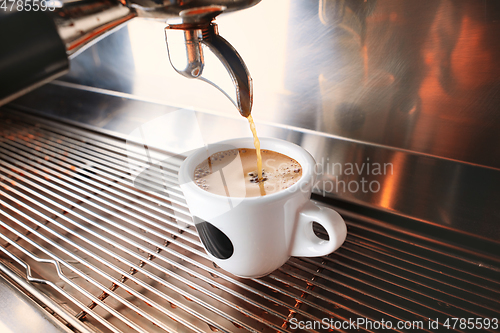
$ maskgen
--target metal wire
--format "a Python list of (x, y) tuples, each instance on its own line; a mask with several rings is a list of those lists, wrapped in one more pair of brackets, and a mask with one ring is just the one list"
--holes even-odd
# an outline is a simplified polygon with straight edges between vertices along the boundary
[[(5, 112), (0, 114), (0, 216), (0, 260), (4, 266), (26, 272), (24, 278), (41, 292), (65, 304), (65, 309), (90, 330), (151, 332), (155, 331), (232, 332), (243, 330), (255, 332), (287, 332), (292, 330), (291, 319), (320, 322), (324, 318), (343, 320), (362, 317), (375, 321), (385, 318), (396, 321), (425, 320), (436, 317), (491, 317), (500, 311), (500, 282), (496, 267), (492, 267), (486, 275), (470, 272), (466, 268), (474, 264), (470, 253), (445, 244), (433, 247), (428, 240), (372, 220), (353, 215), (355, 221), (347, 219), (350, 234), (343, 247), (332, 255), (322, 258), (292, 258), (286, 265), (264, 278), (247, 280), (234, 277), (212, 264), (205, 253), (182, 195), (176, 183), (176, 176), (181, 160), (170, 159), (163, 167), (165, 184), (135, 183), (147, 186), (151, 191), (138, 190), (131, 182), (127, 165), (141, 167), (141, 156), (127, 150), (123, 140), (29, 116), (21, 117)], [(453, 258), (452, 263), (423, 255), (421, 250), (436, 251), (443, 258)], [(397, 247), (383, 241), (389, 237), (402, 245)], [(310, 327), (304, 331), (317, 332), (320, 328)]]

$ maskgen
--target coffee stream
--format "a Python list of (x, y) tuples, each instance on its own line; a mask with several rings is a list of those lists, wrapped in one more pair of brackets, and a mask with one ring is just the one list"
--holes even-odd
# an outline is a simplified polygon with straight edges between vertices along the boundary
[(254, 141), (254, 145), (256, 150), (257, 160), (257, 161), (258, 183), (260, 188), (261, 196), (267, 195), (266, 194), (265, 189), (263, 184), (264, 180), (262, 172), (262, 157), (260, 147), (260, 142), (258, 138), (255, 124), (251, 115), (248, 115), (247, 119), (248, 119), (250, 127), (251, 130), (253, 135)]
[[(245, 197), (262, 196), (280, 191), (289, 187), (295, 183), (300, 179), (302, 172), (300, 164), (292, 158), (276, 152), (260, 149), (260, 142), (258, 138), (255, 124), (251, 115), (247, 117), (253, 136), (255, 149), (236, 149), (215, 153), (203, 162), (198, 165), (195, 170), (195, 182), (201, 188), (209, 192), (216, 194), (234, 197)], [(241, 163), (231, 163), (238, 156)], [(266, 167), (265, 173), (262, 166), (265, 159)], [(255, 160), (257, 163), (257, 169), (255, 173)]]

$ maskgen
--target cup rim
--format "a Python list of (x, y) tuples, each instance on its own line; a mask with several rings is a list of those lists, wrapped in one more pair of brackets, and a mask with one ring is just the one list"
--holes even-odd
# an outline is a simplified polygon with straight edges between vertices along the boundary
[[(296, 160), (301, 164), (302, 172), (301, 178), (294, 184), (288, 188), (281, 191), (263, 196), (245, 197), (229, 197), (209, 192), (198, 187), (194, 182), (194, 176), (189, 173), (189, 166), (197, 161), (202, 153), (206, 159), (206, 146), (198, 149), (186, 158), (181, 164), (178, 175), (179, 183), (183, 192), (187, 189), (191, 190), (201, 195), (207, 195), (212, 198), (228, 200), (228, 198), (237, 200), (242, 199), (250, 201), (275, 199), (292, 194), (297, 192), (300, 187), (309, 179), (313, 180), (313, 169), (315, 162), (310, 153), (300, 146), (285, 140), (269, 137), (260, 137), (261, 149), (274, 151), (289, 156), (289, 153), (284, 153), (276, 149), (263, 147), (261, 146), (274, 143), (288, 146), (300, 153), (301, 157), (306, 160), (306, 163), (300, 163), (295, 156), (290, 156)], [(242, 137), (220, 141), (212, 144), (230, 144), (237, 147), (239, 142), (251, 143), (253, 148), (253, 137)], [(247, 147), (238, 147), (242, 149)]]

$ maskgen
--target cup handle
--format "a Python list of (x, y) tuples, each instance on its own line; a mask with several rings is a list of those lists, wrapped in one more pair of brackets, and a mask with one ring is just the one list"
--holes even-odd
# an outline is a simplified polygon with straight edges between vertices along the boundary
[[(312, 257), (328, 255), (340, 247), (346, 239), (347, 233), (347, 227), (342, 217), (335, 210), (316, 203), (310, 200), (300, 211), (296, 227), (294, 239), (291, 250), (290, 256), (307, 257)], [(324, 240), (315, 235), (313, 228), (313, 221), (321, 224), (328, 234), (330, 240)]]

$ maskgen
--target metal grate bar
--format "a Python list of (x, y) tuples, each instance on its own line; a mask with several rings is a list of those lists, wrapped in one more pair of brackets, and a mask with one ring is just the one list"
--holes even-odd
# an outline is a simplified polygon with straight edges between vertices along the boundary
[[(38, 300), (43, 300), (43, 303), (48, 304), (48, 308), (58, 309), (58, 314), (65, 321), (70, 329), (75, 329), (83, 333), (83, 332), (90, 333), (91, 331), (82, 323), (77, 320), (63, 309), (58, 306), (54, 301), (38, 291), (31, 284), (27, 283), (12, 270), (12, 266), (8, 267), (3, 263), (0, 263), (0, 271), (13, 281), (21, 284), (34, 294)], [(74, 297), (64, 292), (56, 284), (51, 281), (35, 278), (31, 274), (31, 267), (22, 260), (10, 252), (2, 246), (0, 246), (0, 251), (8, 258), (23, 268), (25, 272), (27, 281), (50, 286), (59, 293), (59, 295), (72, 301), (73, 303), (81, 308), (85, 308), (84, 304)], [(44, 260), (34, 256), (24, 249), (19, 248), (23, 253), (35, 262), (44, 262)], [(96, 320), (105, 325), (108, 324), (102, 317), (95, 315)], [(0, 233), (0, 237), (5, 240), (6, 238)], [(111, 331), (119, 331), (115, 329)]]
[[(325, 296), (318, 293), (313, 290), (304, 288), (297, 285), (292, 285), (296, 288), (305, 293), (332, 305), (334, 309), (342, 308), (360, 317), (367, 318), (373, 321), (376, 321), (380, 319), (379, 317), (370, 316), (359, 311), (354, 308), (348, 307), (338, 302), (335, 302)], [(309, 300), (306, 304), (318, 309), (334, 317), (344, 320), (349, 321), (349, 318), (340, 316), (332, 311), (320, 306)], [(314, 286), (319, 289), (339, 294), (341, 297), (349, 298), (348, 295), (340, 293), (321, 283), (316, 281), (311, 281), (309, 283), (315, 282)], [(372, 307), (372, 309), (383, 314), (386, 318), (390, 318), (398, 320), (404, 320), (404, 318), (396, 316), (388, 312), (384, 312), (379, 308)], [(298, 279), (306, 281), (310, 281), (309, 280), (298, 274), (282, 268), (279, 270), (287, 273), (286, 274)], [(362, 306), (371, 307), (370, 304), (363, 303), (351, 298), (351, 300)], [(277, 277), (273, 276), (273, 279), (280, 280), (284, 283), (291, 284), (287, 280), (281, 279)]]
[[(312, 318), (310, 319), (318, 320), (318, 318)], [(304, 314), (308, 315), (305, 313), (304, 313)], [(42, 162), (43, 164), (43, 161)]]
[[(383, 318), (395, 321), (410, 321), (457, 316), (492, 317), (500, 312), (500, 280), (497, 256), (459, 248), (423, 234), (413, 233), (385, 222), (362, 216), (352, 212), (339, 210), (348, 223), (348, 239), (340, 250), (325, 258), (293, 258), (280, 269), (261, 279), (241, 279), (233, 277), (212, 264), (203, 250), (176, 179), (180, 159), (164, 166), (165, 184), (139, 184), (150, 188), (151, 192), (138, 190), (131, 183), (127, 165), (143, 166), (141, 156), (128, 151), (121, 140), (38, 118), (0, 112), (0, 238), (7, 243), (0, 247), (0, 260), (14, 268), (26, 271), (24, 278), (36, 284), (40, 291), (61, 302), (89, 329), (116, 332), (134, 330), (138, 331), (253, 332), (293, 332), (292, 320), (321, 321), (324, 317), (339, 320), (361, 317), (376, 321)], [(321, 328), (313, 327), (304, 331), (317, 332)], [(370, 328), (360, 327), (361, 331), (372, 332)]]
[[(366, 255), (345, 245), (344, 250), (351, 251), (354, 253), (358, 254), (366, 259), (361, 259), (348, 255), (345, 253), (336, 253), (337, 256), (353, 261), (362, 265), (365, 267), (377, 269), (381, 272), (392, 275), (395, 277), (414, 283), (429, 289), (435, 292), (438, 292), (448, 296), (456, 298), (462, 301), (466, 301), (481, 307), (485, 307), (492, 311), (497, 311), (488, 307), (484, 304), (479, 304), (469, 300), (477, 296), (469, 291), (449, 283), (432, 278), (407, 269), (388, 262), (383, 263), (398, 270), (403, 270), (419, 277), (417, 278), (411, 279), (400, 274), (395, 273), (380, 267), (376, 267), (365, 260), (370, 258), (366, 256)], [(428, 283), (422, 282), (422, 278), (439, 283), (439, 285), (449, 287), (451, 291), (447, 293), (440, 288), (434, 287)], [(350, 265), (344, 264), (342, 261), (327, 257), (326, 260), (336, 263), (340, 265), (345, 265), (355, 270), (358, 269)], [(481, 295), (482, 299), (497, 303), (500, 303), (499, 298), (492, 298), (486, 295)], [(465, 293), (467, 298), (467, 299), (457, 296), (457, 293)]]
[[(140, 224), (125, 216), (117, 213), (98, 204), (90, 200), (75, 194), (58, 186), (55, 184), (43, 179), (36, 179), (41, 183), (56, 190), (74, 198), (80, 202), (88, 204), (110, 215), (148, 232), (156, 236), (163, 238), (169, 238), (169, 236), (161, 233), (144, 225)], [(26, 178), (17, 176), (14, 172), (0, 166), (0, 170), (4, 171), (7, 174), (27, 182), (43, 191), (48, 192), (45, 188), (43, 188), (35, 183), (27, 180)], [(174, 230), (169, 230), (170, 233), (190, 242), (194, 245), (201, 247), (201, 243), (193, 239), (186, 237)], [(129, 212), (129, 214), (154, 227), (159, 228), (165, 228), (165, 225), (160, 225), (147, 219), (141, 217)], [(78, 192), (83, 192), (87, 197), (103, 201), (98, 197), (88, 192), (82, 191), (70, 185), (66, 184), (67, 187)], [(99, 217), (99, 215), (77, 204), (72, 205), (88, 213)], [(63, 183), (58, 179), (50, 179), (48, 174), (38, 170), (37, 173), (58, 183)], [(0, 164), (11, 168), (15, 167), (14, 165), (0, 160)], [(106, 202), (107, 205), (118, 210), (123, 211), (123, 208)], [(70, 201), (58, 195), (58, 198), (69, 203), (74, 203)], [(27, 173), (30, 178), (36, 178), (33, 174)], [(31, 167), (25, 166), (27, 170), (34, 171)], [(15, 184), (15, 180), (11, 179), (11, 184)], [(181, 246), (188, 247), (180, 242)], [(54, 192), (49, 192), (55, 196)], [(8, 157), (6, 160), (10, 160)]]
[[(4, 247), (0, 246), (0, 250), (6, 255), (12, 259), (18, 264), (26, 269), (27, 273), (27, 277), (30, 282), (34, 282), (49, 285), (60, 294), (64, 297), (70, 300), (75, 304), (77, 304), (80, 308), (84, 309), (86, 308), (84, 304), (64, 291), (54, 283), (50, 281), (35, 278), (31, 277), (30, 270), (31, 270), (30, 266), (20, 259), (11, 253), (7, 251)], [(22, 247), (16, 244), (16, 242), (10, 243), (12, 241), (0, 233), (0, 238), (7, 241), (15, 247), (21, 252), (28, 257), (34, 261), (40, 263), (44, 263), (53, 264), (57, 270), (59, 277), (67, 283), (71, 285), (71, 281), (65, 277), (62, 273), (59, 265), (57, 261), (53, 260), (42, 259), (35, 256), (31, 253)], [(91, 313), (92, 317), (97, 320), (111, 331), (119, 333), (122, 332), (112, 325), (105, 319), (99, 315), (95, 313)], [(78, 289), (84, 294), (88, 294), (84, 289)], [(90, 298), (94, 297), (91, 294), (89, 297)], [(79, 330), (80, 330), (80, 326), (76, 326)], [(86, 330), (81, 330), (84, 332)]]
[[(94, 151), (100, 153), (98, 157), (102, 157), (112, 162), (116, 162), (128, 157), (134, 162), (141, 162), (136, 164), (141, 166), (144, 156), (143, 156), (133, 151), (127, 150), (121, 143), (117, 144), (108, 140), (103, 140), (103, 136), (95, 136), (88, 132), (84, 132), (85, 136), (82, 141), (82, 136), (69, 131), (58, 128), (51, 127), (50, 129), (45, 129), (42, 127), (37, 127), (37, 131), (41, 134), (45, 135), (53, 141), (57, 141), (57, 143), (63, 144), (68, 148), (88, 148), (88, 144), (91, 144), (93, 150), (85, 150), (92, 155)], [(172, 159), (169, 160), (171, 167), (177, 173), (180, 166), (181, 160)], [(175, 177), (175, 173), (171, 174)]]
[[(103, 252), (111, 256), (116, 258), (130, 266), (137, 271), (142, 271), (142, 266), (135, 265), (109, 250), (90, 241), (78, 233), (68, 228), (54, 220), (36, 211), (34, 211), (37, 215), (50, 222), (67, 232), (81, 239), (90, 245)], [(127, 278), (160, 295), (158, 292), (140, 280), (133, 277), (133, 274), (126, 272), (100, 258), (93, 253), (89, 253), (86, 249), (72, 242), (62, 235), (57, 234), (58, 237), (83, 252), (91, 255), (95, 258), (99, 258), (101, 262), (116, 271), (120, 273)], [(179, 321), (183, 322), (186, 326), (191, 327), (189, 323), (152, 301), (147, 299), (130, 288), (124, 288), (129, 292), (133, 294), (145, 302), (150, 302), (160, 309), (167, 315), (174, 318)], [(80, 225), (77, 225), (84, 231), (108, 242), (117, 248), (125, 249), (117, 243), (110, 240), (91, 230)], [(161, 296), (166, 300), (177, 305), (185, 310), (194, 314), (191, 309), (187, 308), (181, 304), (176, 304), (176, 301), (162, 293)], [(49, 208), (43, 207), (39, 205), (59, 217), (68, 221), (75, 225), (76, 224), (65, 216)], [(27, 206), (20, 201), (12, 197), (6, 193), (0, 190), (1, 194), (22, 206)], [(48, 228), (44, 225), (42, 225), (37, 222), (37, 226), (44, 228), (54, 234), (53, 230)], [(209, 319), (199, 315), (203, 319), (215, 326), (218, 325)], [(144, 259), (137, 255), (136, 258), (143, 262)], [(120, 284), (115, 284), (118, 286), (123, 287), (122, 280)], [(18, 194), (18, 191), (11, 189), (14, 193)], [(166, 281), (162, 281), (162, 283), (167, 283)], [(80, 262), (84, 262), (83, 260), (79, 260)]]
[[(448, 260), (449, 259), (455, 260), (467, 264), (476, 265), (478, 262), (492, 270), (500, 273), (500, 267), (492, 266), (480, 262), (481, 257), (493, 261), (497, 264), (500, 263), (500, 259), (493, 255), (488, 255), (484, 254), (479, 251), (474, 252), (465, 247), (461, 247), (452, 243), (445, 244), (438, 240), (433, 239), (430, 237), (421, 235), (402, 229), (398, 231), (398, 236), (394, 239), (393, 230), (387, 229), (382, 231), (366, 225), (361, 225), (354, 219), (350, 221), (350, 225), (356, 228), (357, 232), (356, 235), (362, 237), (360, 231), (367, 233), (373, 234), (397, 241), (405, 242), (405, 237), (411, 237), (411, 239), (417, 239), (420, 241), (412, 245), (415, 249), (429, 251), (444, 257)], [(474, 255), (474, 261), (467, 257), (467, 255)], [(439, 265), (446, 265), (446, 262), (438, 262)], [(446, 247), (446, 251), (444, 251), (440, 248), (444, 246)], [(500, 281), (493, 280), (494, 283), (500, 284)], [(482, 279), (488, 279), (483, 276), (481, 276)]]
[[(349, 241), (349, 244), (364, 248), (398, 260), (403, 261), (423, 269), (441, 274), (445, 274), (448, 278), (457, 280), (463, 283), (486, 289), (490, 292), (498, 292), (499, 282), (485, 276), (480, 276), (469, 271), (466, 271), (458, 267), (451, 266), (445, 262), (441, 262), (429, 257), (424, 257), (397, 247), (392, 246), (376, 240), (375, 239), (362, 236), (353, 231), (352, 235), (359, 239), (356, 241)], [(402, 254), (413, 258), (413, 260), (406, 260), (402, 258)], [(442, 268), (449, 269), (451, 273), (442, 272)], [(490, 287), (484, 284), (486, 283), (496, 285), (495, 287)], [(420, 260), (426, 264), (420, 264), (416, 262), (417, 258), (420, 262)], [(434, 265), (440, 268), (440, 270), (432, 268)], [(462, 278), (459, 276), (467, 276), (468, 278)], [(386, 249), (385, 251), (380, 251), (381, 248)], [(395, 255), (390, 253), (397, 253), (400, 255)], [(475, 280), (480, 280), (477, 282), (473, 281)]]
[[(5, 172), (10, 173), (10, 171), (3, 169)], [(78, 198), (81, 199), (83, 198)], [(61, 197), (61, 199), (62, 199), (62, 198)]]
[[(46, 140), (46, 142), (50, 144), (56, 142), (64, 148), (78, 149), (98, 158), (120, 166), (120, 163), (115, 162), (128, 158), (133, 163), (139, 166), (142, 165), (144, 156), (141, 155), (133, 151), (125, 149), (120, 145), (114, 145), (102, 140), (92, 138), (88, 135), (83, 141), (81, 136), (74, 138), (75, 134), (68, 131), (53, 129), (47, 130), (38, 126), (37, 131), (44, 136), (50, 138), (50, 141)], [(174, 172), (170, 173), (175, 179), (175, 173), (179, 171), (180, 164), (180, 160), (172, 159), (169, 161), (170, 167)], [(93, 149), (86, 149), (90, 144)], [(39, 139), (43, 139), (43, 137), (35, 137)]]
[[(396, 303), (392, 303), (389, 301), (384, 300), (374, 294), (367, 292), (364, 290), (358, 289), (354, 287), (344, 283), (339, 280), (335, 279), (324, 274), (317, 274), (325, 280), (330, 281), (348, 288), (359, 292), (372, 297), (390, 305), (401, 309), (425, 319), (429, 318), (424, 315), (419, 313), (416, 311), (402, 305)], [(298, 263), (293, 259), (287, 263), (291, 266), (299, 268), (307, 272), (311, 270)], [(337, 269), (336, 272), (344, 276), (349, 277), (356, 281), (360, 282), (361, 279), (348, 275)], [(377, 286), (368, 281), (363, 281), (364, 284), (372, 287), (377, 289)], [(400, 298), (404, 299), (406, 298), (399, 296), (392, 291), (390, 291), (393, 295)], [(406, 300), (411, 301), (413, 300), (406, 299)], [(421, 305), (417, 302), (414, 303)]]
[[(74, 272), (83, 277), (84, 273), (72, 268), (67, 262), (59, 258), (36, 243), (23, 234), (19, 232), (6, 223), (0, 222), (3, 227), (11, 232), (18, 237), (46, 254), (54, 260), (47, 262), (53, 263), (56, 267), (61, 278), (63, 275), (59, 266), (61, 264), (69, 268)], [(146, 332), (137, 325), (133, 323), (105, 303), (100, 301), (99, 299), (73, 283), (69, 278), (64, 281), (77, 289), (95, 302), (99, 303), (104, 308), (115, 316), (119, 318), (129, 326), (141, 332)], [(19, 225), (46, 241), (53, 244), (51, 240), (39, 234), (33, 229), (28, 227), (8, 214), (0, 210), (0, 214), (15, 222)], [(2, 235), (2, 239), (6, 240), (13, 246), (20, 250), (22, 248), (15, 242)], [(106, 289), (106, 288), (93, 279), (87, 278), (87, 281), (102, 289)], [(114, 296), (129, 307), (134, 308), (130, 303), (118, 296)], [(82, 259), (75, 256), (73, 257), (76, 259)], [(21, 213), (25, 218), (25, 215)]]
[[(382, 290), (389, 294), (409, 300), (413, 303), (430, 309), (436, 312), (440, 312), (449, 317), (464, 317), (466, 312), (477, 317), (485, 317), (495, 315), (491, 313), (487, 314), (480, 314), (473, 311), (467, 310), (457, 305), (452, 306), (457, 310), (465, 311), (459, 315), (446, 312), (435, 307), (428, 306), (423, 302), (417, 300), (417, 296), (423, 296), (437, 302), (442, 301), (439, 298), (422, 293), (417, 290), (380, 277), (376, 275), (365, 272), (358, 268), (353, 269), (353, 270), (379, 280), (385, 284), (390, 284), (398, 288), (405, 289), (412, 292), (416, 297), (411, 299), (403, 297), (401, 293), (397, 294), (387, 287), (383, 289), (380, 288), (380, 284), (376, 286), (380, 290)], [(332, 268), (306, 258), (301, 258), (300, 260), (318, 265), (326, 269), (358, 281), (362, 281), (369, 286), (375, 287), (375, 284), (366, 283), (366, 279), (357, 278), (352, 274), (347, 274), (345, 269), (337, 268), (339, 269)], [(352, 268), (345, 263), (340, 264), (345, 268)]]
[[(76, 213), (72, 213), (72, 214), (89, 223), (111, 234), (111, 231), (102, 226), (84, 218)], [(54, 214), (66, 220), (70, 223), (77, 225), (78, 224), (69, 219), (65, 216), (59, 213), (48, 208), (44, 207), (44, 209), (50, 211)], [(122, 248), (122, 250), (129, 252), (127, 249), (122, 247), (118, 244), (106, 238), (103, 239), (109, 242), (118, 248)], [(37, 197), (37, 193), (30, 190), (19, 184), (16, 185), (30, 192)], [(141, 245), (137, 243), (130, 241), (134, 247), (141, 247)], [(92, 232), (86, 228), (79, 225), (79, 227), (90, 233)], [(51, 203), (63, 209), (64, 207), (63, 207), (53, 202)], [(34, 204), (39, 205), (36, 201), (26, 198), (34, 203)], [(205, 253), (198, 252), (197, 254), (201, 255), (206, 257)], [(98, 234), (92, 233), (95, 237), (102, 237)], [(43, 200), (49, 201), (46, 198), (40, 197)], [(133, 231), (127, 230), (128, 233), (133, 233)], [(271, 312), (275, 312), (270, 309), (265, 309)], [(142, 249), (145, 251), (148, 249), (144, 248)], [(11, 188), (10, 190), (16, 191)], [(19, 195), (23, 195), (20, 192)], [(142, 259), (139, 256), (138, 259)], [(158, 246), (160, 244), (155, 244)], [(100, 249), (103, 251), (105, 249)], [(129, 253), (133, 254), (132, 252)], [(222, 286), (219, 287), (223, 288)]]
[[(100, 225), (94, 223), (80, 215), (77, 215), (76, 213), (70, 212), (75, 215), (81, 219), (86, 221), (88, 223), (100, 228), (100, 229), (105, 230), (111, 235), (111, 231), (104, 228)], [(129, 241), (134, 247), (140, 248), (144, 251), (148, 251), (148, 249), (143, 247), (139, 244), (125, 238), (122, 239)], [(127, 233), (131, 234), (143, 239), (143, 240), (151, 242), (146, 238), (129, 229), (126, 229)], [(19, 187), (29, 191), (34, 195), (37, 195), (36, 192), (30, 190), (20, 184), (15, 185)], [(195, 253), (202, 257), (206, 257), (206, 254), (198, 251)], [(0, 167), (0, 171), (3, 171), (8, 174), (12, 173), (8, 170)], [(108, 239), (105, 240), (111, 243), (117, 247), (121, 247), (116, 243)], [(166, 262), (170, 263), (171, 265), (175, 265), (175, 263), (168, 259), (164, 258)], [(163, 244), (156, 243), (152, 244), (160, 248), (161, 248)], [(52, 196), (59, 197), (59, 199), (64, 200), (64, 198), (60, 197), (53, 193), (50, 193)], [(64, 216), (56, 212), (52, 212), (60, 217), (64, 219)], [(110, 221), (108, 222), (116, 227), (120, 227), (119, 225)], [(160, 279), (159, 283), (170, 285), (165, 281)], [(29, 183), (37, 188), (37, 185), (31, 182), (25, 180), (25, 182)], [(135, 266), (134, 269), (141, 271), (141, 267)], [(132, 251), (126, 250), (131, 255), (136, 255)], [(52, 204), (56, 205), (63, 209), (65, 208), (53, 202)], [(202, 290), (203, 288), (199, 286), (194, 287), (199, 290)], [(270, 313), (275, 312), (271, 309), (267, 309)], [(158, 266), (157, 269), (162, 270), (164, 269), (160, 266)], [(174, 244), (175, 240), (168, 240)], [(219, 288), (226, 288), (219, 284)], [(219, 298), (219, 301), (224, 302), (226, 301)], [(157, 255), (158, 258), (162, 258), (162, 256)], [(236, 321), (233, 317), (229, 319)], [(197, 274), (193, 271), (189, 273)], [(180, 290), (175, 290), (178, 292), (183, 292)], [(137, 259), (142, 259), (141, 257), (137, 257)], [(193, 296), (185, 295), (191, 298)], [(82, 210), (85, 210), (85, 208), (81, 207)], [(221, 273), (217, 272), (218, 276)], [(207, 291), (208, 294), (213, 294)], [(242, 322), (241, 326), (245, 325)], [(5, 195), (3, 191), (0, 192)], [(127, 263), (131, 266), (133, 264)], [(183, 281), (187, 283), (190, 281)], [(169, 287), (174, 288), (173, 285)], [(13, 190), (10, 187), (9, 190)], [(118, 257), (115, 254), (114, 257)], [(163, 271), (166, 273), (169, 271)], [(231, 292), (233, 290), (227, 290)], [(45, 200), (41, 197), (40, 199)], [(125, 250), (123, 247), (122, 250)], [(69, 218), (68, 221), (73, 222), (69, 220)], [(193, 249), (190, 250), (193, 251)], [(157, 277), (151, 277), (156, 278)], [(181, 244), (183, 243), (178, 243)]]
[[(48, 179), (52, 176), (56, 176), (55, 181), (60, 184), (63, 183), (65, 184), (72, 183), (91, 191), (95, 191), (96, 186), (98, 188), (104, 189), (112, 193), (119, 193), (110, 189), (109, 191), (107, 186), (100, 185), (96, 182), (82, 179), (78, 174), (74, 174), (74, 178), (70, 177), (65, 174), (66, 170), (69, 173), (68, 169), (64, 170), (50, 162), (41, 163), (41, 164), (56, 169), (46, 169), (48, 172), (40, 171), (36, 171), (36, 173), (41, 174)], [(10, 149), (18, 155), (15, 155), (4, 149), (0, 149), (0, 151), (4, 153), (4, 156), (10, 156), (17, 159), (17, 161), (10, 158), (6, 158), (12, 163), (16, 165), (25, 167), (28, 165), (35, 167), (40, 166), (35, 161), (31, 161), (27, 158), (23, 158), (22, 156), (27, 157), (27, 154), (17, 149)], [(96, 196), (74, 186), (69, 188), (84, 195), (89, 198), (97, 199), (111, 207), (126, 213), (132, 214), (124, 209), (112, 204), (108, 201), (105, 201)], [(160, 220), (165, 223), (179, 227), (178, 224), (173, 222), (168, 219), (164, 219), (156, 214), (147, 211), (138, 207), (133, 208), (138, 212)], [(103, 191), (98, 194), (110, 199), (120, 204), (124, 204), (124, 201), (113, 196)], [(166, 215), (170, 218), (178, 219), (179, 221), (187, 223), (188, 220), (181, 218), (177, 218), (175, 215), (159, 210), (162, 213)], [(190, 234), (196, 235), (196, 233), (192, 230), (186, 229)], [(132, 200), (134, 198), (121, 194), (126, 199)], [(95, 187), (87, 186), (83, 181), (88, 182)], [(148, 209), (154, 208), (147, 204)], [(33, 167), (29, 170), (35, 172)], [(5, 147), (2, 143), (0, 147)], [(74, 179), (75, 178), (80, 179), (81, 181)], [(191, 225), (193, 223), (189, 221)]]
[[(129, 174), (128, 169), (121, 166), (128, 163), (125, 156), (114, 163), (103, 161), (93, 155), (91, 150), (87, 148), (82, 148), (78, 145), (71, 144), (63, 145), (64, 141), (60, 139), (53, 141), (38, 137), (33, 136), (33, 134), (23, 133), (24, 135), (4, 135), (10, 140), (25, 145), (31, 152), (33, 148), (27, 140), (34, 142), (35, 146), (35, 152), (42, 151), (46, 154), (42, 156), (38, 155), (42, 158), (48, 157), (53, 154), (57, 154), (60, 161), (71, 160), (83, 170), (92, 166), (92, 172), (97, 172), (106, 177), (114, 174), (121, 183), (125, 179), (129, 179)], [(186, 207), (185, 202), (161, 194), (162, 192), (175, 197), (183, 199), (182, 194), (154, 184), (146, 184), (154, 189), (160, 191), (157, 195), (171, 202), (173, 202), (181, 206)], [(169, 183), (172, 189), (180, 190), (174, 180)], [(65, 165), (73, 170), (75, 167), (71, 165)], [(131, 185), (128, 181), (125, 185)], [(180, 212), (187, 212), (186, 209)], [(93, 163), (88, 162), (93, 161)]]
[[(122, 167), (121, 164), (127, 164), (126, 156), (112, 164), (107, 162), (103, 162), (96, 158), (91, 154), (87, 153), (88, 149), (82, 152), (79, 146), (73, 144), (63, 145), (64, 141), (57, 138), (57, 143), (43, 138), (35, 137), (31, 134), (23, 133), (27, 136), (20, 138), (18, 136), (8, 135), (6, 137), (13, 142), (24, 145), (31, 151), (33, 150), (32, 146), (23, 139), (27, 138), (35, 144), (35, 150), (34, 154), (44, 159), (50, 156), (57, 157), (59, 162), (63, 167), (72, 169), (74, 171), (76, 165), (82, 168), (78, 171), (85, 171), (89, 166), (89, 161), (95, 160), (96, 164), (91, 164), (92, 170), (108, 178), (111, 175), (115, 174), (118, 180), (122, 183), (124, 178), (128, 180), (129, 176), (128, 169)], [(182, 194), (153, 184), (147, 184), (153, 188), (166, 193), (177, 198), (183, 199)], [(157, 194), (163, 198), (179, 205), (187, 209), (187, 207), (184, 201), (178, 201), (177, 199), (166, 196), (162, 196), (161, 192)], [(180, 190), (175, 182), (168, 184), (174, 189)], [(187, 210), (181, 210), (180, 213), (188, 213)], [(115, 166), (126, 171), (116, 170)], [(73, 164), (66, 163), (67, 160), (72, 162)], [(146, 199), (150, 199), (150, 196), (145, 196)], [(34, 138), (30, 140), (30, 134)], [(44, 152), (43, 156), (38, 152)], [(129, 182), (123, 184), (129, 185)]]

